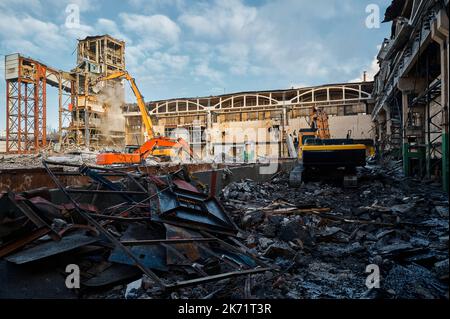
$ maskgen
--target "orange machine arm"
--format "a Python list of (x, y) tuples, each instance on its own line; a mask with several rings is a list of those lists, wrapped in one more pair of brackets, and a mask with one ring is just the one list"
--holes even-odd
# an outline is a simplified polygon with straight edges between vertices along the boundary
[(192, 158), (197, 158), (193, 151), (185, 140), (181, 138), (176, 139), (176, 140), (165, 137), (156, 137), (146, 142), (137, 150), (134, 152), (140, 154), (141, 159), (145, 159), (156, 147), (169, 147), (186, 151), (190, 156)]
[(125, 71), (120, 71), (111, 74), (107, 76), (98, 78), (96, 82), (120, 78), (124, 78), (128, 81), (135, 96), (137, 100), (137, 104), (139, 108), (141, 115), (143, 121), (146, 129), (147, 135), (147, 139), (152, 139), (154, 136), (154, 132), (152, 123), (150, 117), (147, 112), (147, 111), (143, 97), (138, 88), (133, 77), (131, 77), (129, 73)]
[(318, 109), (314, 106), (311, 110), (310, 117), (310, 126), (313, 128), (317, 129), (317, 136), (322, 139), (328, 139), (331, 137), (329, 129), (328, 118), (328, 117), (327, 113), (323, 110)]

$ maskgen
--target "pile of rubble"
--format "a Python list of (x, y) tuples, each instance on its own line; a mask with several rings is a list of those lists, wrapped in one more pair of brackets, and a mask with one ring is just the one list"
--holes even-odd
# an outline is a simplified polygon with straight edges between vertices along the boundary
[(65, 163), (60, 165), (72, 168), (70, 174), (77, 172), (82, 176), (89, 178), (91, 182), (83, 187), (66, 187), (59, 178), (66, 173), (54, 169), (57, 163), (44, 161), (43, 165), (59, 190), (40, 189), (19, 193), (8, 192), (0, 195), (0, 298), (210, 298), (219, 294), (226, 296), (241, 288), (243, 296), (250, 296), (239, 285), (243, 276), (249, 282), (251, 274), (262, 273), (272, 268), (257, 258), (235, 237), (238, 229), (216, 198), (202, 191), (202, 185), (192, 180), (189, 173), (185, 169), (163, 176), (153, 176), (137, 171), (133, 172)]
[[(288, 173), (280, 172), (262, 184), (248, 179), (229, 184), (222, 190), (220, 198), (215, 197), (185, 169), (162, 176), (149, 175), (138, 170), (130, 171), (67, 163), (51, 163), (44, 161), (43, 165), (58, 189), (40, 189), (19, 193), (8, 192), (0, 195), (0, 298), (302, 298), (448, 298), (448, 202), (446, 194), (432, 183), (403, 178), (395, 165), (388, 170), (373, 166), (359, 171), (359, 188), (348, 189), (331, 183), (313, 182), (294, 189), (288, 186)], [(91, 181), (82, 187), (70, 187), (62, 183), (65, 172), (53, 169), (59, 166), (69, 167), (71, 175), (78, 174)], [(374, 266), (379, 269), (380, 278), (375, 277)]]
[(39, 167), (43, 167), (42, 162), (42, 158), (44, 157), (54, 162), (61, 163), (67, 163), (78, 164), (80, 165), (84, 163), (95, 164), (96, 158), (96, 153), (87, 151), (78, 151), (68, 152), (61, 154), (50, 152), (45, 151), (39, 154), (10, 154), (0, 155), (0, 165), (1, 169), (35, 168)]
[(11, 154), (0, 154), (0, 165), (1, 169), (13, 169), (31, 167), (41, 167), (42, 157), (40, 154), (23, 154), (19, 155)]
[[(222, 192), (222, 199), (226, 208), (242, 230), (238, 235), (253, 252), (279, 269), (280, 273), (255, 274), (257, 285), (252, 289), (257, 298), (448, 298), (448, 281), (449, 267), (448, 250), (449, 228), (447, 195), (431, 182), (425, 183), (401, 177), (397, 165), (387, 171), (376, 166), (359, 170), (359, 188), (347, 189), (334, 184), (309, 183), (298, 189), (288, 187), (288, 174), (275, 176), (270, 182), (260, 183), (246, 180), (228, 185)], [(367, 289), (366, 280), (371, 273), (369, 265), (377, 265), (380, 273), (379, 289)]]

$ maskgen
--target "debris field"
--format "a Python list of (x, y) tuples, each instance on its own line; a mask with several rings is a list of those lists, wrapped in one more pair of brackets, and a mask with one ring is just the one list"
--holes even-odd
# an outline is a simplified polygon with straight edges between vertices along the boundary
[[(197, 181), (186, 168), (163, 176), (153, 176), (141, 172), (43, 161), (43, 165), (59, 189), (42, 188), (19, 193), (7, 192), (0, 194), (0, 268), (1, 280), (0, 297), (15, 298), (140, 298), (293, 298), (448, 298), (448, 199), (437, 185), (402, 177), (396, 167), (389, 170), (372, 165), (359, 169), (359, 188), (344, 188), (332, 181), (307, 183), (298, 188), (288, 187), (288, 172), (281, 170), (264, 183), (246, 179), (228, 184), (216, 198), (208, 186)], [(68, 187), (62, 183), (61, 171), (53, 168), (63, 166), (73, 174), (88, 177), (91, 182), (82, 187)], [(378, 266), (380, 276), (377, 287), (367, 287), (368, 265)], [(79, 281), (71, 277), (74, 267), (79, 273)]]

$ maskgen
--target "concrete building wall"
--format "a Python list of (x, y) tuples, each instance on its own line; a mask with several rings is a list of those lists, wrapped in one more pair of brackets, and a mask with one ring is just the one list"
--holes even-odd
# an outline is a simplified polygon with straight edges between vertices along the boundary
[[(287, 139), (291, 134), (293, 139), (301, 128), (309, 128), (309, 116), (313, 107), (322, 109), (328, 114), (331, 138), (345, 138), (351, 129), (351, 138), (369, 139), (374, 137), (370, 113), (373, 106), (370, 93), (372, 89), (372, 82), (334, 84), (305, 88), (270, 91), (234, 93), (221, 96), (167, 100), (148, 103), (155, 132), (165, 136), (172, 135), (175, 129), (184, 129), (191, 132), (197, 127), (203, 134), (202, 140), (190, 140), (193, 146), (201, 150), (196, 153), (208, 158), (220, 156), (227, 156), (241, 158), (245, 150), (246, 156), (261, 157), (289, 157)], [(126, 133), (127, 141), (143, 140), (142, 131), (138, 124), (142, 121), (134, 105), (128, 105), (126, 113), (127, 121)], [(175, 137), (187, 138), (179, 134)]]

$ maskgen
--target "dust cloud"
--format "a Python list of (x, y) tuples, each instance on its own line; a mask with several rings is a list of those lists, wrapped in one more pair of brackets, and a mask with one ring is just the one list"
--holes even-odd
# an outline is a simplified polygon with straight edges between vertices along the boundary
[(101, 89), (97, 96), (98, 101), (105, 106), (105, 113), (101, 120), (100, 126), (101, 134), (106, 144), (117, 146), (117, 138), (115, 142), (113, 138), (121, 134), (122, 136), (125, 129), (125, 118), (122, 112), (122, 106), (125, 100), (124, 93), (124, 89), (122, 83), (119, 82), (115, 83), (110, 83)]

